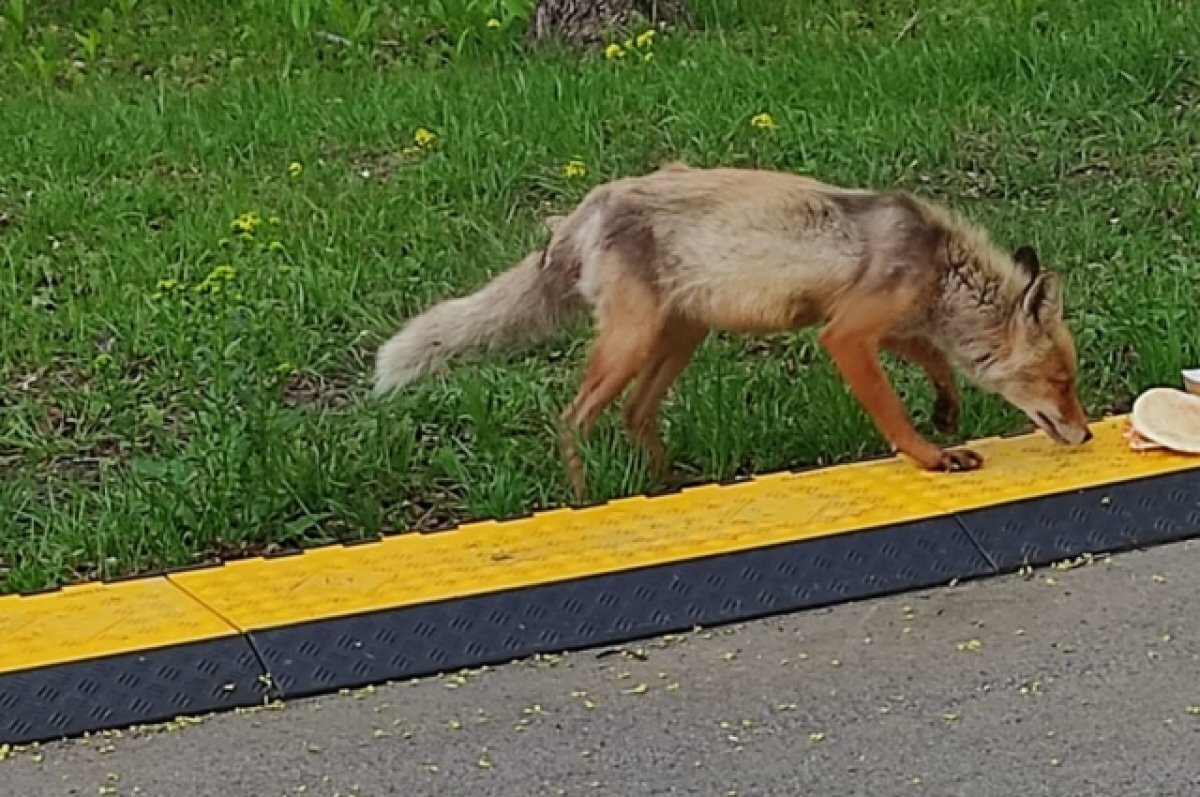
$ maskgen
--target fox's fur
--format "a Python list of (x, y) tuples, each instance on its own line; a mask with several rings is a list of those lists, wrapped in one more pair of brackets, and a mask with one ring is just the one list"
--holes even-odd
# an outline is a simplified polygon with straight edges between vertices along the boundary
[(600, 412), (636, 380), (624, 414), (631, 436), (647, 448), (661, 470), (664, 456), (656, 428), (659, 404), (711, 329), (765, 334), (821, 324), (820, 339), (853, 392), (894, 447), (928, 469), (973, 469), (983, 462), (973, 451), (939, 449), (916, 432), (877, 360), (882, 349), (922, 366), (936, 387), (935, 423), (947, 431), (957, 424), (959, 401), (952, 364), (982, 388), (1003, 395), (1059, 443), (1080, 444), (1091, 436), (1075, 390), (1076, 368), (1073, 340), (1063, 320), (1061, 286), (1058, 276), (1041, 270), (1035, 251), (1026, 245), (1011, 255), (992, 244), (985, 232), (946, 210), (907, 193), (848, 189), (784, 172), (727, 168), (695, 169), (674, 162), (646, 175), (616, 180), (594, 188), (568, 216), (549, 220), (549, 241), (474, 294), (440, 303), (402, 327), (378, 352), (375, 392), (381, 396), (432, 372), (458, 353), (549, 335), (587, 307), (595, 315), (597, 337), (579, 393), (563, 414), (565, 455), (573, 486), (583, 491), (583, 472), (572, 433), (586, 434)]

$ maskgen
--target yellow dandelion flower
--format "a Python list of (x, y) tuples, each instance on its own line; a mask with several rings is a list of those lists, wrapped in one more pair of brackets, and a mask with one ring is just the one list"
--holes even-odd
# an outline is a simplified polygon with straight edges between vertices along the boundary
[(234, 230), (244, 235), (252, 235), (262, 224), (262, 219), (258, 214), (252, 211), (247, 211), (234, 220), (231, 225)]
[(625, 51), (620, 44), (614, 42), (609, 44), (608, 44), (604, 51), (605, 58), (610, 60), (617, 59), (624, 57)]
[(293, 178), (297, 178), (303, 173), (303, 165), (297, 161), (292, 161), (288, 166), (288, 174)]
[(648, 29), (636, 37), (635, 42), (636, 45), (640, 50), (652, 45), (656, 32), (654, 29)]
[(413, 142), (420, 148), (426, 148), (432, 146), (437, 140), (437, 135), (431, 131), (424, 127), (418, 127), (413, 135)]
[(768, 130), (775, 129), (777, 126), (772, 116), (768, 113), (763, 112), (756, 115), (751, 119), (751, 125), (757, 129), (764, 130)]
[(562, 171), (565, 178), (581, 178), (587, 175), (587, 167), (585, 162), (580, 159), (573, 159), (564, 164)]
[(499, 19), (494, 17), (487, 20), (486, 24), (488, 28), (496, 29), (501, 27), (501, 23)]

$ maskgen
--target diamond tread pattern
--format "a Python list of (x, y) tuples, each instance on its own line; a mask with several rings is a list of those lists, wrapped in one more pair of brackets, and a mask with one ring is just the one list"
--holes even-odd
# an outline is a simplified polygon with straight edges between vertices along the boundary
[(167, 721), (180, 716), (260, 704), (268, 688), (261, 663), (245, 637), (232, 636), (201, 642), (8, 673), (0, 676), (0, 744), (22, 744), (51, 740), (104, 729)]
[(958, 515), (960, 522), (999, 572), (1008, 572), (1024, 565), (1039, 566), (1088, 553), (1115, 552), (1182, 539), (1200, 534), (1200, 471), (1186, 471), (1145, 480), (1120, 483), (996, 506)]

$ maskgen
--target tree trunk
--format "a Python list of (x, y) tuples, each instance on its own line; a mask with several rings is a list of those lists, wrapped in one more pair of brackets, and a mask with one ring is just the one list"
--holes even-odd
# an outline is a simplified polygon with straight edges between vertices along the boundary
[(603, 41), (614, 29), (629, 26), (640, 18), (652, 24), (686, 24), (692, 20), (686, 0), (539, 0), (526, 35), (527, 43), (536, 44), (553, 38), (575, 45), (587, 45)]

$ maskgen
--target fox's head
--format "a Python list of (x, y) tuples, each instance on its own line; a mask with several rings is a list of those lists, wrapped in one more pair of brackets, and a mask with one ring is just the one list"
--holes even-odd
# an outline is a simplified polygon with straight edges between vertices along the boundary
[(999, 394), (1033, 420), (1049, 437), (1062, 444), (1079, 445), (1092, 438), (1076, 389), (1077, 367), (1074, 341), (1064, 319), (1061, 280), (1056, 274), (1042, 270), (1036, 253), (1031, 247), (1022, 246), (1013, 254), (1013, 261), (1028, 278), (1027, 284), (1006, 321), (1005, 339), (992, 350), (973, 360), (975, 381), (983, 388)]

